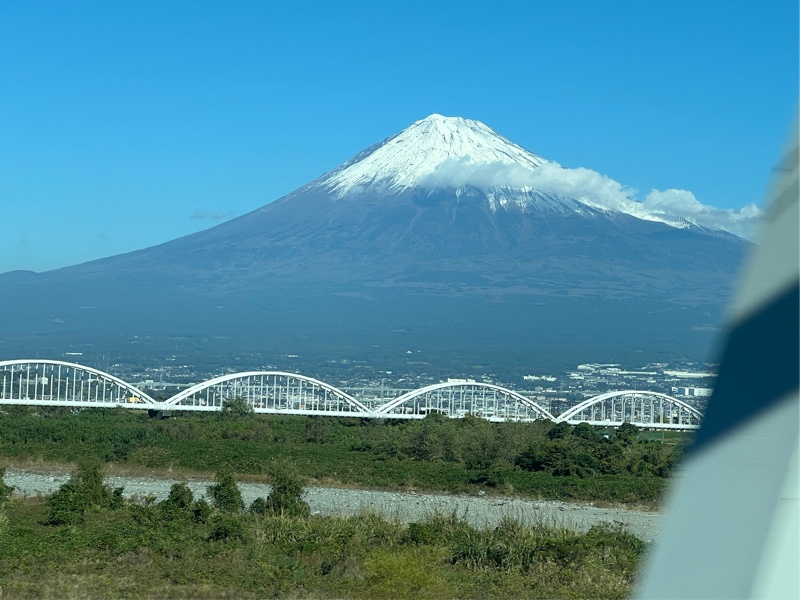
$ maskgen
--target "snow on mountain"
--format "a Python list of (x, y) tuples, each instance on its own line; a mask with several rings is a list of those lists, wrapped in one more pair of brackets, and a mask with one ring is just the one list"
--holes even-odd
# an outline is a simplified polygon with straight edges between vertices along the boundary
[(371, 193), (390, 194), (410, 189), (436, 190), (453, 189), (458, 195), (469, 189), (481, 191), (493, 212), (513, 205), (527, 211), (540, 210), (583, 213), (593, 210), (624, 214), (648, 221), (656, 221), (680, 229), (697, 227), (704, 230), (725, 231), (744, 236), (761, 215), (754, 206), (738, 211), (704, 206), (695, 200), (693, 204), (687, 203), (685, 197), (689, 192), (674, 190), (653, 193), (664, 196), (673, 191), (683, 195), (672, 207), (667, 203), (640, 202), (634, 198), (634, 191), (601, 174), (586, 168), (569, 169), (535, 154), (510, 141), (479, 121), (433, 114), (413, 124), (401, 132), (367, 149), (310, 185), (331, 192), (336, 199), (368, 189)]
[[(503, 170), (528, 174), (546, 161), (503, 137), (479, 121), (434, 114), (413, 124), (401, 132), (366, 150), (327, 175), (317, 184), (332, 190), (339, 197), (362, 186), (379, 186), (386, 191), (398, 191), (408, 188), (462, 187), (469, 184), (469, 180), (487, 169), (500, 170), (499, 174), (508, 175)], [(510, 185), (506, 179), (498, 178), (499, 185)], [(464, 181), (456, 181), (460, 177)]]

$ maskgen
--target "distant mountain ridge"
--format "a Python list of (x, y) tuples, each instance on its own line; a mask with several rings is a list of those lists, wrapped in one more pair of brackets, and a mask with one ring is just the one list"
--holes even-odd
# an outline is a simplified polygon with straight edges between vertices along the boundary
[[(239, 307), (222, 319), (229, 331), (257, 337), (296, 341), (294, 334), (340, 341), (346, 338), (335, 322), (374, 346), (388, 329), (410, 331), (421, 323), (454, 318), (491, 336), (505, 332), (522, 340), (532, 306), (538, 306), (535, 318), (549, 335), (556, 335), (555, 316), (599, 339), (631, 325), (584, 321), (600, 307), (614, 305), (614, 315), (637, 315), (646, 322), (651, 311), (683, 311), (678, 322), (663, 318), (623, 337), (669, 334), (671, 348), (682, 335), (695, 350), (710, 340), (706, 330), (716, 322), (748, 243), (725, 231), (706, 228), (667, 213), (639, 215), (533, 187), (537, 170), (551, 163), (500, 136), (478, 121), (433, 115), (355, 156), (337, 168), (293, 192), (250, 213), (201, 232), (146, 249), (40, 274), (11, 273), (0, 276), (0, 310), (13, 318), (0, 325), (0, 338), (66, 339), (70, 336), (102, 336), (122, 325), (149, 336), (200, 336), (222, 325), (219, 316), (229, 306)], [(488, 317), (486, 311), (506, 304), (507, 311)], [(475, 322), (494, 319), (486, 331)]]

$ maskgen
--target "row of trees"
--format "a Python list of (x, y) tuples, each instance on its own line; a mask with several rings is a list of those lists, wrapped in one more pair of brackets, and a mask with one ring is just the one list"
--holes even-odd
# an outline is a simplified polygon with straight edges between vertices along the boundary
[(668, 477), (680, 456), (680, 449), (657, 442), (640, 440), (638, 427), (627, 422), (614, 431), (605, 433), (585, 423), (574, 426), (567, 423), (498, 424), (472, 417), (456, 420), (432, 414), (422, 420), (410, 422), (397, 427), (372, 427), (365, 437), (351, 447), (355, 450), (372, 452), (387, 458), (463, 463), (467, 469), (481, 471), (489, 469), (518, 467), (529, 472), (545, 472), (557, 476), (579, 476), (637, 474)]
[[(125, 506), (123, 487), (112, 488), (104, 482), (102, 468), (98, 462), (84, 461), (77, 468), (68, 481), (47, 499), (49, 514), (47, 522), (52, 525), (77, 524), (85, 522), (88, 513), (119, 510)], [(207, 493), (211, 503), (202, 498), (195, 500), (192, 492), (185, 481), (173, 484), (167, 498), (154, 506), (152, 497), (145, 498), (145, 507), (136, 507), (139, 517), (160, 520), (190, 520), (202, 523), (208, 522), (214, 511), (225, 514), (239, 514), (245, 511), (245, 504), (232, 472), (225, 471), (216, 474), (215, 483), (207, 487)], [(291, 472), (287, 465), (277, 464), (271, 468), (271, 491), (267, 498), (257, 498), (249, 507), (249, 513), (265, 515), (308, 516), (309, 508), (303, 497), (304, 490), (302, 479)], [(0, 471), (0, 502), (9, 496), (14, 489), (4, 483)], [(155, 512), (142, 509), (155, 507)]]
[(641, 502), (656, 501), (682, 452), (681, 434), (669, 434), (668, 443), (650, 440), (633, 425), (625, 424), (615, 430), (541, 421), (526, 423), (494, 423), (473, 417), (450, 419), (436, 413), (419, 420), (404, 420), (256, 415), (233, 406), (217, 414), (180, 414), (164, 420), (151, 419), (137, 411), (90, 409), (75, 415), (64, 409), (9, 407), (0, 420), (0, 457), (75, 462), (86, 456), (105, 463), (125, 463), (151, 469), (181, 468), (203, 473), (230, 472), (270, 477), (269, 465), (282, 461), (291, 465), (290, 470), (316, 481), (374, 487), (406, 487), (457, 492), (474, 491), (476, 486), (547, 498)]

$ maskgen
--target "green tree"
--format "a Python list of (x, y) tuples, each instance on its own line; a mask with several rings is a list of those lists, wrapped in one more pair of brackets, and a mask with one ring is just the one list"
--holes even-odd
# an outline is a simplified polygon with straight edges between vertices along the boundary
[(250, 417), (254, 415), (254, 409), (244, 397), (237, 397), (230, 399), (224, 399), (220, 413), (220, 417), (224, 419), (238, 419)]
[(421, 461), (440, 461), (445, 460), (451, 455), (453, 446), (453, 434), (452, 425), (447, 417), (437, 412), (430, 412), (423, 420), (416, 420), (406, 425), (405, 429), (409, 433), (406, 444), (405, 453), (409, 456)]
[(310, 512), (309, 505), (303, 500), (304, 488), (304, 481), (289, 465), (279, 462), (272, 465), (269, 471), (269, 476), (272, 489), (265, 502), (266, 506), (259, 504), (253, 507), (253, 512), (260, 511), (276, 514), (299, 517), (307, 517)]
[(526, 471), (544, 471), (556, 476), (565, 476), (576, 475), (584, 478), (597, 472), (596, 460), (588, 450), (583, 443), (579, 443), (573, 439), (554, 439), (541, 446), (534, 446), (523, 452), (517, 457), (516, 464)]
[(529, 471), (542, 471), (549, 470), (549, 455), (545, 447), (538, 445), (534, 445), (521, 452), (515, 461), (515, 464), (524, 470)]
[(485, 471), (491, 469), (499, 459), (501, 454), (501, 446), (496, 434), (495, 428), (493, 424), (483, 419), (468, 416), (464, 419), (460, 433), (463, 450), (463, 459), (468, 469)]
[(593, 445), (588, 449), (595, 461), (595, 467), (599, 473), (606, 474), (619, 474), (624, 472), (630, 462), (625, 458), (623, 447), (619, 444), (613, 443), (609, 440), (603, 438)]
[(104, 483), (102, 468), (98, 462), (90, 461), (80, 463), (68, 482), (62, 485), (47, 501), (49, 512), (48, 522), (55, 525), (62, 524), (74, 524), (84, 522), (86, 513), (105, 510), (114, 510), (120, 508), (124, 503), (122, 487), (113, 489)]
[(559, 422), (552, 427), (547, 433), (547, 437), (552, 440), (559, 439), (563, 439), (567, 437), (571, 433), (572, 427), (569, 423), (565, 422)]
[(266, 500), (262, 497), (257, 497), (252, 503), (248, 511), (253, 514), (264, 515), (268, 514), (271, 512)]
[(170, 519), (178, 519), (186, 517), (192, 512), (193, 504), (193, 494), (186, 481), (172, 484), (168, 497), (158, 505), (160, 510), (164, 516)]
[(626, 445), (631, 445), (637, 441), (640, 429), (635, 425), (628, 422), (625, 422), (616, 429), (615, 438), (616, 439)]
[(214, 517), (212, 529), (208, 537), (208, 541), (213, 541), (231, 543), (245, 541), (247, 534), (247, 527), (244, 519), (241, 515), (219, 514)]
[(330, 439), (333, 428), (331, 421), (331, 417), (313, 416), (309, 418), (305, 428), (306, 440), (308, 442), (319, 444), (327, 443)]
[(222, 512), (241, 512), (244, 508), (244, 503), (239, 489), (232, 473), (228, 471), (224, 471), (216, 474), (216, 483), (207, 488), (207, 489), (216, 509)]
[(596, 435), (594, 428), (590, 424), (586, 423), (580, 423), (575, 426), (572, 432), (572, 435), (578, 438), (584, 439), (588, 441), (595, 441)]

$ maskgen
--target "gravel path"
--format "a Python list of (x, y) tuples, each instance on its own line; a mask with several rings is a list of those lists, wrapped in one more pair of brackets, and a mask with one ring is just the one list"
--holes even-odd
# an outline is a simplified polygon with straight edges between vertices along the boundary
[[(407, 522), (418, 520), (435, 511), (450, 514), (454, 511), (473, 525), (482, 526), (496, 525), (503, 517), (509, 516), (528, 523), (542, 523), (570, 528), (579, 531), (586, 531), (593, 525), (605, 522), (621, 525), (629, 532), (646, 541), (654, 540), (660, 531), (662, 514), (654, 512), (644, 512), (625, 509), (595, 507), (591, 505), (566, 503), (557, 501), (541, 501), (493, 496), (473, 496), (363, 490), (336, 488), (307, 487), (306, 498), (313, 513), (348, 515), (364, 510), (376, 511), (385, 516)], [(10, 469), (6, 471), (5, 481), (16, 488), (15, 493), (24, 496), (52, 493), (70, 478), (68, 473), (39, 473)], [(178, 480), (135, 477), (107, 477), (105, 481), (113, 487), (123, 486), (127, 497), (143, 498), (150, 493), (160, 500), (167, 497), (170, 487)], [(240, 483), (239, 487), (246, 503), (250, 503), (257, 497), (267, 497), (270, 487), (265, 484)], [(205, 495), (209, 481), (188, 481), (196, 499)]]

